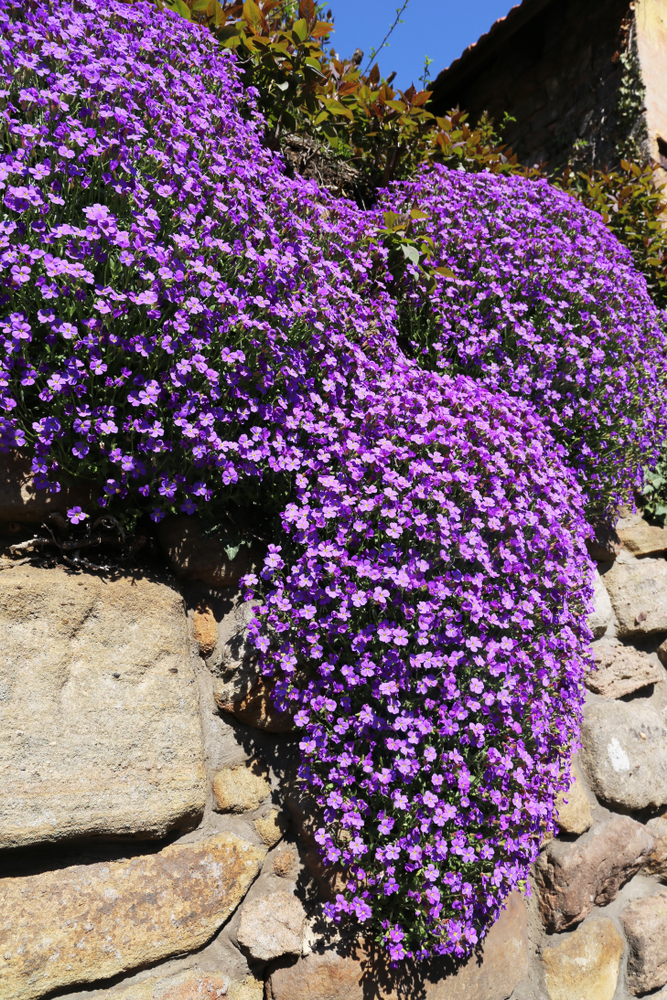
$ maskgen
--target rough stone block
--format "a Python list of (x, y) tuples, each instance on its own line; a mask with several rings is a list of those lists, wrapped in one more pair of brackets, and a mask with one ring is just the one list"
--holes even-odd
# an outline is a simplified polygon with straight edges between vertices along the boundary
[(619, 528), (618, 535), (624, 547), (635, 556), (642, 556), (655, 555), (667, 552), (667, 528), (650, 525), (641, 519), (635, 526), (624, 528)]
[(598, 646), (594, 651), (596, 669), (586, 674), (585, 683), (587, 688), (598, 695), (609, 698), (620, 698), (639, 690), (647, 685), (657, 683), (664, 675), (660, 667), (651, 660), (647, 654), (630, 647), (620, 645), (618, 646)]
[(588, 830), (592, 824), (591, 806), (587, 796), (582, 786), (581, 778), (576, 767), (572, 766), (572, 783), (567, 793), (562, 793), (557, 796), (556, 803), (559, 830), (572, 834), (581, 834)]
[(237, 907), (259, 870), (266, 852), (226, 832), (195, 844), (171, 846), (156, 854), (126, 861), (73, 867), (24, 878), (0, 879), (0, 1000), (32, 1000), (58, 988), (100, 980), (182, 952), (194, 951), (207, 942)]
[(626, 980), (629, 991), (634, 995), (641, 994), (660, 987), (667, 983), (667, 892), (662, 891), (653, 896), (630, 903), (621, 914), (621, 918), (627, 939), (629, 951), (626, 975)]
[(241, 981), (232, 981), (223, 973), (209, 972), (196, 968), (167, 976), (152, 977), (119, 989), (107, 990), (95, 994), (95, 1000), (223, 1000), (264, 1000), (264, 983), (251, 977)]
[(195, 826), (205, 809), (206, 785), (198, 690), (190, 660), (187, 626), (181, 595), (171, 587), (139, 577), (104, 580), (89, 574), (22, 566), (0, 572), (0, 769), (3, 791), (0, 797), (0, 848), (93, 835), (162, 836), (171, 829)]
[(625, 816), (614, 816), (605, 827), (574, 843), (553, 840), (534, 866), (535, 877), (539, 890), (539, 904), (544, 924), (549, 931), (563, 931), (584, 919), (595, 906), (604, 906), (615, 899), (620, 888), (636, 874), (649, 858), (654, 846), (654, 839), (643, 825)]
[(280, 840), (286, 831), (288, 825), (287, 818), (284, 813), (273, 808), (267, 816), (261, 816), (254, 821), (254, 825), (263, 842), (270, 848), (276, 845)]
[(300, 902), (294, 895), (284, 891), (277, 891), (270, 894), (249, 900), (243, 905), (237, 936), (239, 944), (248, 951), (253, 959), (265, 962), (285, 956), (301, 954), (305, 919), (305, 912)]
[(225, 768), (217, 773), (213, 780), (213, 790), (216, 801), (216, 809), (222, 812), (241, 813), (257, 809), (270, 793), (271, 789), (266, 773), (266, 768), (256, 759), (234, 768)]
[(624, 943), (611, 920), (605, 918), (586, 922), (558, 946), (545, 948), (542, 953), (546, 988), (551, 1000), (613, 1000), (617, 987), (620, 961), (624, 950)]
[(282, 733), (291, 732), (294, 728), (294, 721), (291, 714), (278, 712), (273, 704), (271, 697), (271, 685), (265, 678), (260, 676), (245, 695), (229, 700), (216, 686), (214, 693), (216, 704), (221, 711), (234, 715), (238, 720), (254, 728), (274, 733)]
[(588, 623), (596, 639), (604, 635), (608, 628), (613, 623), (613, 611), (609, 595), (602, 579), (596, 568), (594, 580), (594, 609), (588, 618)]
[(667, 560), (654, 558), (637, 559), (622, 552), (610, 569), (604, 573), (603, 578), (618, 624), (618, 636), (622, 639), (667, 632)]
[(638, 699), (628, 703), (617, 701), (598, 702), (586, 706), (581, 736), (582, 742), (581, 761), (586, 770), (592, 789), (601, 801), (610, 806), (633, 810), (659, 807), (667, 802), (667, 769), (664, 764), (667, 759), (667, 727), (656, 710), (649, 702)]
[(646, 825), (648, 830), (655, 839), (655, 845), (651, 854), (644, 868), (645, 874), (658, 876), (663, 879), (667, 879), (667, 815), (652, 818)]

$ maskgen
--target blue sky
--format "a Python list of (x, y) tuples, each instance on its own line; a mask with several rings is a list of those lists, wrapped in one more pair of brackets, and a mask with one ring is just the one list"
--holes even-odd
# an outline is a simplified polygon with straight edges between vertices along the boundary
[[(396, 69), (397, 75), (394, 85), (406, 89), (413, 80), (417, 86), (423, 70), (425, 55), (433, 59), (431, 70), (433, 77), (452, 62), (467, 46), (488, 30), (496, 19), (505, 15), (518, 0), (410, 0), (402, 17), (403, 23), (397, 26), (390, 39), (390, 46), (382, 51), (379, 59), (380, 69), (385, 76)], [(378, 48), (386, 32), (396, 17), (396, 10), (403, 0), (331, 0), (329, 5), (333, 13), (336, 27), (331, 43), (342, 57), (349, 57), (357, 46), (365, 51), (364, 65), (373, 47)]]

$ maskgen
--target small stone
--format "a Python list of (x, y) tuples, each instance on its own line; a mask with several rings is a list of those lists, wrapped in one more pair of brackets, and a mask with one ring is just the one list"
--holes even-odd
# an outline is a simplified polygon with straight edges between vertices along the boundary
[(631, 810), (656, 809), (667, 803), (667, 768), (663, 765), (667, 757), (667, 727), (654, 707), (647, 701), (638, 699), (628, 703), (617, 701), (598, 702), (585, 707), (581, 737), (582, 749), (579, 758), (586, 770), (592, 790), (605, 805)]
[(667, 815), (652, 818), (646, 825), (647, 829), (655, 839), (655, 846), (644, 868), (646, 874), (660, 877), (664, 879), (667, 878)]
[(274, 733), (282, 733), (291, 732), (294, 728), (294, 721), (291, 714), (278, 712), (271, 701), (271, 685), (261, 675), (256, 680), (248, 692), (244, 695), (233, 700), (229, 700), (216, 688), (214, 692), (215, 701), (220, 710), (233, 715), (240, 721), (254, 728)]
[(567, 793), (560, 793), (557, 797), (555, 805), (558, 817), (558, 826), (561, 831), (572, 834), (581, 834), (588, 830), (592, 824), (591, 806), (587, 796), (582, 786), (581, 778), (575, 766), (572, 766), (572, 783)]
[(231, 586), (237, 583), (252, 567), (254, 555), (248, 547), (244, 546), (232, 558), (222, 542), (213, 537), (209, 538), (204, 537), (199, 519), (196, 515), (185, 515), (166, 517), (158, 527), (159, 541), (164, 554), (178, 579), (190, 581), (199, 580), (214, 588)]
[(656, 895), (630, 903), (621, 914), (621, 918), (627, 939), (629, 951), (626, 974), (626, 981), (629, 991), (635, 995), (659, 988), (667, 983), (667, 893), (661, 890)]
[(305, 916), (305, 912), (299, 900), (292, 894), (282, 891), (277, 891), (268, 896), (260, 897), (247, 901), (243, 906), (237, 936), (240, 945), (246, 949), (255, 960), (266, 962), (285, 955), (301, 955)]
[(193, 613), (193, 635), (196, 642), (198, 643), (200, 655), (205, 658), (211, 655), (216, 645), (218, 637), (217, 623), (213, 612), (210, 607), (202, 603)]
[(603, 578), (618, 624), (618, 636), (622, 639), (667, 632), (667, 561), (663, 559), (636, 559), (623, 551), (610, 569), (605, 572)]
[(642, 520), (637, 525), (625, 528), (621, 527), (618, 531), (618, 535), (624, 547), (635, 556), (644, 556), (655, 555), (667, 552), (667, 528), (649, 525), (646, 521)]
[(254, 823), (256, 830), (267, 847), (272, 848), (278, 843), (286, 831), (288, 824), (287, 819), (283, 812), (273, 809), (268, 816), (256, 819)]
[(197, 950), (210, 939), (235, 910), (258, 873), (266, 852), (227, 832), (196, 843), (170, 846), (158, 853), (125, 861), (77, 866), (33, 876), (0, 879), (0, 948), (12, 952), (12, 959), (0, 971), (0, 1000), (31, 1000), (69, 985), (95, 982), (180, 953)]
[(654, 846), (654, 839), (643, 825), (625, 816), (614, 816), (607, 825), (573, 844), (557, 840), (551, 842), (534, 867), (534, 874), (539, 890), (539, 904), (544, 924), (549, 932), (560, 932), (583, 920), (595, 906), (603, 906), (615, 900), (620, 888), (636, 874), (649, 858)]
[(256, 759), (234, 768), (226, 768), (218, 772), (213, 779), (213, 790), (216, 801), (216, 809), (221, 812), (241, 813), (257, 809), (271, 792), (270, 784), (266, 776), (266, 768)]
[(291, 848), (286, 848), (276, 854), (273, 860), (273, 867), (274, 873), (280, 877), (287, 878), (292, 872), (297, 861), (296, 852)]
[(542, 955), (546, 986), (551, 1000), (613, 1000), (618, 981), (619, 965), (624, 949), (624, 943), (611, 920), (605, 918), (585, 923), (557, 947), (544, 948)]
[(586, 540), (586, 547), (591, 558), (598, 562), (611, 562), (616, 558), (621, 548), (621, 542), (615, 529), (605, 522), (597, 520), (592, 523), (593, 537)]
[(588, 618), (588, 623), (596, 639), (600, 638), (607, 630), (609, 626), (613, 621), (613, 611), (608, 592), (602, 579), (596, 568), (594, 580), (594, 609)]
[(585, 683), (587, 688), (598, 695), (609, 698), (620, 698), (635, 692), (648, 685), (656, 683), (661, 679), (662, 672), (646, 653), (624, 646), (599, 646), (594, 649), (596, 669), (586, 674)]

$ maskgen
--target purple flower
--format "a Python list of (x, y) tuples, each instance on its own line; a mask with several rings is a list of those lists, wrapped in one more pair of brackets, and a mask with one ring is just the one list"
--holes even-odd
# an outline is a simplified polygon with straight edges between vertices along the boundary
[(88, 513), (83, 512), (80, 506), (75, 506), (67, 511), (68, 518), (73, 524), (77, 524), (83, 521), (89, 517)]

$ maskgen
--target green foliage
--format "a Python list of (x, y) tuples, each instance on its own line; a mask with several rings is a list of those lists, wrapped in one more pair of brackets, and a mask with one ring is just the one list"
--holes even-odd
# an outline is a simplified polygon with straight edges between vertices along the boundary
[(311, 0), (300, 0), (296, 20), (291, 5), (270, 0), (258, 5), (253, 0), (222, 6), (218, 0), (174, 0), (165, 0), (165, 5), (189, 18), (208, 25), (223, 46), (234, 49), (245, 67), (244, 85), (257, 88), (259, 105), (267, 121), (267, 140), (273, 148), (279, 148), (283, 133), (304, 133), (328, 145), (340, 158), (353, 162), (372, 185), (387, 184), (393, 179), (410, 176), (420, 165), (437, 162), (464, 169), (530, 173), (510, 155), (506, 156), (490, 121), (484, 118), (474, 130), (467, 124), (465, 113), (455, 112), (437, 117), (426, 108), (431, 94), (427, 89), (398, 91), (381, 78), (377, 64), (363, 74), (355, 62), (338, 59), (333, 49), (328, 54), (323, 47), (334, 28), (332, 20), (320, 20), (320, 11)]

